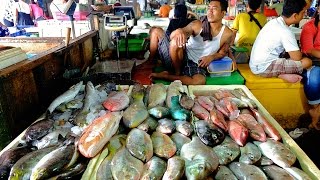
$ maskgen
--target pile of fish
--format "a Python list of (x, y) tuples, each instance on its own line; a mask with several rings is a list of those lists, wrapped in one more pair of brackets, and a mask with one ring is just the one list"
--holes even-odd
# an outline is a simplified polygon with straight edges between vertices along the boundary
[(155, 84), (148, 86), (137, 84), (133, 85), (129, 91), (119, 88), (114, 84), (108, 83), (96, 86), (89, 82), (85, 85), (80, 82), (58, 97), (50, 104), (46, 117), (34, 123), (27, 129), (24, 137), (19, 146), (8, 150), (0, 156), (0, 179), (67, 179), (71, 178), (87, 180), (118, 179), (223, 179), (229, 180), (236, 179), (310, 179), (306, 173), (296, 167), (296, 157), (287, 146), (281, 142), (281, 137), (277, 130), (260, 114), (254, 101), (249, 98), (241, 89), (228, 90), (222, 89), (212, 91), (210, 96), (197, 95), (194, 99), (189, 96), (186, 87), (179, 81), (174, 81), (168, 86), (161, 84)]

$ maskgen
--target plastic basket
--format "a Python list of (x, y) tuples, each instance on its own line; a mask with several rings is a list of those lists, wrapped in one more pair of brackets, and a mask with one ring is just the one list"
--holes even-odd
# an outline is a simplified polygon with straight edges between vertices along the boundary
[(235, 66), (233, 62), (230, 58), (223, 58), (223, 59), (212, 61), (208, 67), (207, 68), (208, 73), (210, 73), (210, 76), (213, 77), (230, 76), (231, 74), (231, 72), (233, 72), (235, 68)]

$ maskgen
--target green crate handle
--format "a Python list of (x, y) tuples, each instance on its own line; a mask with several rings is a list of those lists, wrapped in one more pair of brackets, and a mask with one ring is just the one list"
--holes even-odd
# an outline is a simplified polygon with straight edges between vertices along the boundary
[(235, 69), (235, 64), (233, 60), (232, 61), (232, 69), (227, 71), (221, 71), (213, 72), (209, 70), (209, 67), (207, 67), (207, 71), (211, 74), (215, 74), (229, 72), (233, 72)]

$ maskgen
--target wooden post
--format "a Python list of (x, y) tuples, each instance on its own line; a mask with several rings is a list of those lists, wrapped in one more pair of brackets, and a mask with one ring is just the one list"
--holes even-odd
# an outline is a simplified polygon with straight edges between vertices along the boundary
[(68, 27), (66, 30), (67, 30), (65, 40), (65, 45), (68, 46), (70, 41), (71, 28)]

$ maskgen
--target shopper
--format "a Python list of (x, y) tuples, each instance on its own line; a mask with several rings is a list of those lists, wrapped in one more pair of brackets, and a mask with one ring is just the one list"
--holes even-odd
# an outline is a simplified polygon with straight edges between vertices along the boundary
[(301, 76), (303, 69), (308, 69), (312, 66), (312, 61), (308, 58), (302, 56), (296, 39), (294, 34), (289, 27), (290, 25), (299, 23), (303, 17), (305, 12), (307, 8), (305, 0), (285, 0), (283, 11), (281, 16), (268, 22), (259, 33), (254, 43), (252, 50), (249, 64), (252, 72), (263, 77), (278, 77), (288, 82), (292, 82), (293, 83), (301, 81), (302, 77)]
[(170, 80), (168, 81), (180, 80), (184, 85), (199, 84), (205, 84), (206, 80), (205, 79), (207, 73), (206, 69), (211, 62), (211, 61), (220, 59), (224, 57), (228, 54), (230, 45), (233, 41), (233, 33), (229, 28), (222, 24), (222, 20), (226, 13), (228, 5), (228, 2), (224, 0), (212, 0), (209, 4), (207, 14), (203, 19), (203, 21), (195, 20), (190, 23), (184, 28), (180, 28), (172, 32), (170, 36), (170, 57), (165, 58), (171, 66), (167, 67), (167, 70), (159, 73), (152, 73), (149, 77)]
[(245, 47), (249, 50), (249, 54), (250, 53), (254, 42), (258, 34), (262, 28), (267, 22), (267, 19), (265, 15), (261, 13), (258, 13), (257, 11), (261, 4), (261, 0), (248, 0), (248, 3), (246, 7), (246, 12), (238, 14), (235, 18), (232, 29), (236, 38), (236, 34), (237, 35), (237, 39), (235, 41), (235, 45), (238, 47)]
[(32, 12), (30, 6), (24, 1), (26, 0), (19, 0), (16, 4), (16, 26), (18, 27), (22, 27), (22, 28), (27, 26), (34, 25), (34, 23), (32, 19)]
[(45, 16), (43, 9), (40, 7), (38, 3), (37, 3), (33, 0), (30, 1), (30, 6), (29, 4), (32, 13), (31, 16), (32, 18), (33, 16), (33, 20), (34, 22), (42, 20), (46, 20), (47, 18)]
[(14, 26), (15, 12), (15, 1), (13, 0), (5, 0), (5, 5), (4, 3), (5, 8), (4, 9), (3, 20), (4, 24), (8, 27), (12, 27)]

